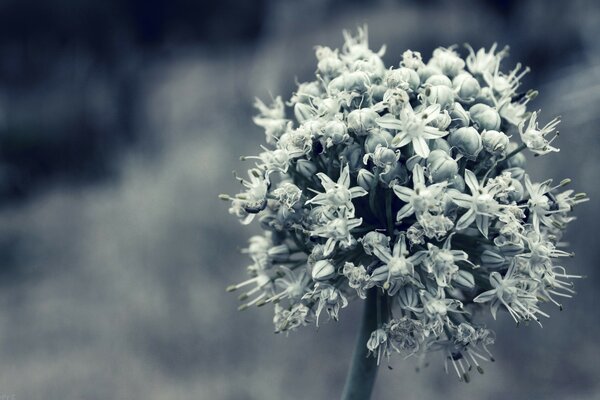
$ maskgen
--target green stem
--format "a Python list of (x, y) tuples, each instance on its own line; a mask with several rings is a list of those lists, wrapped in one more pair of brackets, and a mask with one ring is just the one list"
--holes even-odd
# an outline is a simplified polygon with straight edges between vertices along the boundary
[(378, 297), (377, 288), (372, 288), (367, 293), (367, 298), (365, 302), (360, 329), (357, 339), (349, 372), (346, 381), (342, 397), (342, 400), (368, 400), (371, 396), (375, 381), (378, 367), (376, 357), (368, 357), (368, 350), (366, 346), (368, 340), (372, 332), (377, 329), (377, 299)]

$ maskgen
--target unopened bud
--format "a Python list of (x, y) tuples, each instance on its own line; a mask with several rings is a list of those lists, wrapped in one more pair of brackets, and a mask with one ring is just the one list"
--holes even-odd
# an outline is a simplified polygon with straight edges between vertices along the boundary
[(318, 281), (323, 281), (329, 279), (335, 275), (335, 267), (330, 261), (326, 260), (318, 260), (314, 265), (312, 269), (311, 275), (313, 280)]
[(429, 153), (427, 160), (427, 167), (430, 178), (435, 183), (451, 180), (458, 172), (458, 165), (456, 161), (450, 157), (447, 153), (442, 150), (435, 150)]
[(485, 104), (474, 104), (469, 110), (470, 116), (473, 121), (477, 124), (480, 130), (498, 130), (500, 127), (501, 119), (499, 113), (493, 108)]
[(449, 135), (448, 140), (451, 146), (457, 148), (459, 152), (469, 159), (475, 159), (483, 147), (481, 138), (477, 130), (472, 127), (464, 127), (456, 130)]
[(308, 160), (303, 159), (299, 159), (296, 164), (296, 168), (297, 172), (301, 174), (303, 176), (308, 179), (310, 179), (316, 174), (318, 170), (316, 165), (312, 162)]
[(359, 136), (364, 136), (368, 134), (370, 130), (377, 127), (376, 119), (379, 118), (379, 114), (373, 110), (369, 108), (363, 108), (354, 110), (348, 114), (347, 118), (348, 130), (353, 133)]
[(509, 143), (509, 139), (507, 135), (501, 132), (494, 130), (485, 130), (481, 135), (483, 145), (486, 151), (492, 154), (496, 155), (500, 155), (505, 154)]
[(463, 100), (470, 101), (474, 100), (479, 94), (481, 89), (479, 82), (471, 74), (464, 72), (466, 73), (461, 73), (454, 78), (452, 83), (454, 88), (457, 92), (459, 98)]
[(359, 186), (368, 191), (370, 190), (373, 184), (375, 178), (374, 174), (369, 171), (366, 169), (360, 169), (358, 172), (357, 178), (357, 182)]

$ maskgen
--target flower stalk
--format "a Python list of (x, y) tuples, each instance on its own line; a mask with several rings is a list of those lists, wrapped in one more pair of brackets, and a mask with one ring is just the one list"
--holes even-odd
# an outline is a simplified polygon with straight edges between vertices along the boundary
[(361, 320), (360, 328), (356, 342), (349, 371), (346, 380), (343, 392), (342, 400), (366, 400), (370, 398), (376, 379), (378, 367), (377, 362), (377, 358), (368, 356), (369, 351), (366, 345), (372, 332), (377, 329), (378, 317), (382, 310), (379, 310), (380, 304), (378, 300), (379, 295), (376, 288), (371, 288), (367, 293), (366, 299)]

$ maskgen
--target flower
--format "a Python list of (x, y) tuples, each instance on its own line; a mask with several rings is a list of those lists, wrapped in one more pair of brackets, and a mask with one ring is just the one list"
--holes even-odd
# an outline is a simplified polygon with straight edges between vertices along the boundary
[(318, 193), (311, 199), (306, 202), (308, 204), (315, 204), (322, 205), (336, 209), (344, 209), (348, 211), (349, 215), (354, 215), (355, 209), (351, 199), (364, 196), (368, 194), (366, 190), (359, 186), (350, 188), (349, 166), (345, 166), (341, 173), (337, 183), (332, 181), (325, 173), (318, 173), (317, 176), (320, 180), (323, 187), (326, 191), (325, 193)]
[(586, 194), (564, 189), (572, 180), (536, 182), (526, 170), (524, 149), (541, 156), (555, 152), (557, 117), (540, 129), (537, 112), (529, 113), (526, 106), (538, 93), (533, 90), (517, 95), (525, 69), (518, 65), (504, 73), (500, 65), (509, 48), (469, 49), (464, 58), (456, 46), (436, 49), (429, 61), (410, 49), (403, 53), (399, 68), (386, 69), (381, 57), (386, 49), (370, 50), (366, 28), (361, 28), (356, 36), (344, 31), (345, 43), (341, 50), (317, 46), (317, 77), (301, 83), (287, 104), (278, 96), (269, 106), (257, 99), (258, 114), (253, 121), (265, 131), (266, 145), (257, 150), (258, 156), (242, 157), (255, 163), (241, 182), (240, 194), (219, 196), (229, 202), (229, 211), (245, 225), (256, 221), (264, 233), (253, 236), (244, 252), (250, 259), (248, 278), (226, 288), (230, 291), (247, 290), (239, 295), (242, 310), (255, 306), (273, 309), (275, 332), (288, 332), (309, 324), (317, 325), (324, 311), (335, 322), (349, 302), (366, 300), (368, 318), (376, 321), (364, 346), (378, 362), (397, 353), (418, 358), (420, 364), (430, 353), (441, 353), (447, 370), (452, 369), (461, 381), (469, 381), (471, 370), (483, 371), (480, 361), (494, 361), (488, 347), (495, 341), (493, 332), (478, 322), (482, 309), (497, 319), (503, 310), (517, 323), (550, 316), (541, 307), (546, 302), (562, 307), (558, 299), (573, 296), (573, 280), (582, 277), (568, 272), (563, 260), (572, 255), (561, 240), (568, 224), (573, 221), (572, 208), (588, 200)]
[(416, 113), (409, 105), (402, 109), (399, 119), (392, 115), (388, 114), (376, 120), (382, 128), (398, 130), (398, 132), (390, 144), (396, 148), (401, 148), (411, 143), (416, 154), (424, 158), (429, 155), (430, 150), (426, 140), (440, 138), (446, 136), (449, 132), (441, 130), (433, 126), (429, 125), (440, 115), (440, 104), (433, 104)]

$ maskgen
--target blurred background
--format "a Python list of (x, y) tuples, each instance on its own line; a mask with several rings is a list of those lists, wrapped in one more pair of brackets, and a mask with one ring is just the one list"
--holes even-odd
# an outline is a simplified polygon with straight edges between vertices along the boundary
[(548, 2), (540, 0), (502, 1), (277, 1), (107, 0), (100, 2), (72, 0), (1, 0), (0, 5), (0, 395), (20, 399), (265, 399), (334, 399), (339, 397), (352, 351), (360, 307), (356, 303), (342, 311), (341, 322), (306, 328), (288, 336), (272, 334), (271, 314), (265, 309), (237, 312), (237, 296), (224, 293), (225, 286), (243, 279), (247, 260), (237, 252), (257, 227), (241, 229), (216, 194), (238, 192), (231, 171), (247, 167), (237, 157), (256, 153), (264, 139), (262, 131), (251, 123), (253, 97), (291, 96), (296, 80), (308, 80), (315, 71), (314, 45), (342, 46), (341, 30), (368, 23), (372, 48), (387, 44), (386, 64), (396, 66), (404, 49), (420, 50), (427, 58), (435, 47), (466, 43), (487, 48), (494, 42), (512, 47), (505, 69), (520, 61), (532, 68), (523, 87), (541, 90), (532, 108), (542, 108), (542, 123), (561, 114), (560, 153), (530, 160), (529, 168), (534, 178), (573, 178), (575, 189), (588, 192), (593, 201), (581, 206), (567, 236), (577, 257), (567, 261), (571, 272), (588, 276), (576, 284), (579, 294), (540, 327), (515, 327), (505, 315), (490, 326), (497, 330), (496, 361), (467, 385), (444, 373), (441, 359), (432, 358), (429, 368), (416, 373), (414, 360), (393, 359), (394, 370), (381, 369), (373, 399), (600, 399), (600, 325), (598, 307), (600, 160), (600, 3), (593, 1)]

